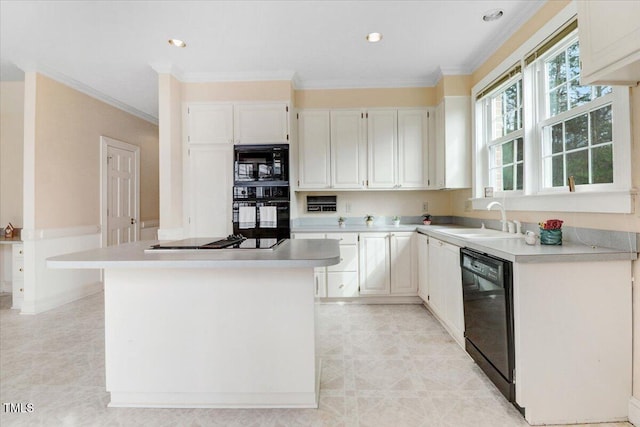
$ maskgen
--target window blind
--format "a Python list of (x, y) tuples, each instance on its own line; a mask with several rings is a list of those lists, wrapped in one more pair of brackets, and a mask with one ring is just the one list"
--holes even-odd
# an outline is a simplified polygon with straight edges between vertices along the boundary
[(578, 28), (578, 22), (576, 18), (574, 18), (568, 22), (556, 32), (544, 41), (532, 52), (525, 56), (525, 66), (529, 65), (546, 52), (553, 48), (557, 44), (563, 40), (568, 35)]
[(476, 96), (476, 101), (486, 96), (490, 93), (515, 76), (521, 73), (522, 68), (520, 64), (521, 63), (517, 63), (506, 72), (494, 80), (479, 92)]

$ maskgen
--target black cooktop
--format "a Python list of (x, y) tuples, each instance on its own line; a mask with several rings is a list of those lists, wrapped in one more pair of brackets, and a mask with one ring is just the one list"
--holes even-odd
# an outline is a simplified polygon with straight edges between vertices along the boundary
[(240, 235), (230, 235), (225, 238), (191, 238), (158, 244), (150, 246), (150, 250), (200, 250), (223, 249), (272, 249), (282, 242), (284, 239), (279, 240), (274, 238), (256, 238), (248, 239)]

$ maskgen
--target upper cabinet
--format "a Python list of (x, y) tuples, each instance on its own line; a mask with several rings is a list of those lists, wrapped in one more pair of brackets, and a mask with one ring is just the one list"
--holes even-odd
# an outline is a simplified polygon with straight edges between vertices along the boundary
[(187, 106), (186, 113), (187, 117), (186, 136), (189, 144), (256, 144), (289, 143), (288, 107), (287, 103), (271, 103), (267, 104), (255, 103), (238, 104), (224, 103), (194, 103)]
[(373, 109), (366, 112), (362, 110), (301, 110), (298, 115), (299, 171), (298, 189), (313, 189), (326, 188), (360, 190), (365, 189), (426, 189), (428, 185), (428, 136), (430, 113), (426, 108), (418, 109)]
[(301, 110), (298, 115), (299, 173), (298, 189), (321, 189), (325, 188), (348, 189), (363, 189), (366, 177), (366, 147), (364, 113), (360, 110)]
[(330, 167), (330, 140), (331, 136), (330, 119), (330, 111), (322, 110), (317, 111), (311, 110), (298, 112), (299, 168), (299, 180), (298, 185), (300, 188), (317, 189), (331, 188)]
[(397, 161), (398, 157), (397, 138), (397, 110), (375, 110), (367, 112), (367, 119), (368, 177), (367, 185), (369, 188), (382, 189), (397, 188)]
[(586, 85), (608, 84), (619, 85), (635, 85), (640, 79), (640, 1), (611, 1), (577, 0), (581, 65), (581, 84)]
[(288, 105), (285, 103), (275, 103), (273, 104), (238, 104), (234, 106), (234, 140), (235, 144), (242, 144), (285, 143), (289, 143), (288, 118)]
[(462, 96), (445, 97), (437, 107), (435, 113), (435, 138), (430, 141), (429, 152), (435, 154), (430, 170), (429, 187), (433, 189), (443, 189), (466, 188), (471, 187), (471, 179), (470, 106), (470, 97)]
[(364, 188), (366, 176), (366, 143), (363, 112), (359, 110), (335, 110), (330, 112), (331, 122), (331, 184), (333, 188), (359, 189)]
[(233, 105), (229, 104), (192, 104), (187, 107), (187, 141), (191, 144), (233, 144)]

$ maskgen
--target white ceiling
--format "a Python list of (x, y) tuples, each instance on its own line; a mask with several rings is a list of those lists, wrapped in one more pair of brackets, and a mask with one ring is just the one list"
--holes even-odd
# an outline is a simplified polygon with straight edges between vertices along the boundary
[[(543, 4), (544, 0), (318, 1), (2, 1), (0, 5), (0, 76), (2, 80), (22, 79), (22, 70), (41, 72), (151, 120), (158, 116), (157, 70), (170, 70), (182, 81), (294, 79), (297, 88), (433, 86), (441, 74), (469, 74)], [(504, 18), (494, 22), (483, 22), (482, 15), (492, 9), (504, 9)], [(366, 34), (373, 31), (384, 33), (382, 43), (372, 44), (365, 42)], [(183, 49), (168, 46), (168, 38), (184, 39), (189, 45)]]

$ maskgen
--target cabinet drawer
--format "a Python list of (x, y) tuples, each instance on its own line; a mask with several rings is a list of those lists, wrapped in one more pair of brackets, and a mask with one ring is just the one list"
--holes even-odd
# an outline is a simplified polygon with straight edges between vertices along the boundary
[(356, 233), (327, 233), (326, 236), (327, 239), (336, 239), (340, 241), (340, 245), (351, 244), (355, 245), (356, 243), (357, 245), (358, 238), (358, 234)]
[(358, 297), (358, 273), (354, 272), (327, 272), (327, 297)]
[(340, 263), (335, 265), (329, 266), (327, 268), (328, 271), (334, 271), (343, 272), (341, 271), (358, 272), (358, 251), (356, 245), (340, 245)]

